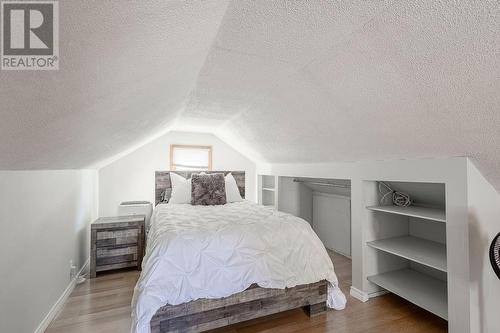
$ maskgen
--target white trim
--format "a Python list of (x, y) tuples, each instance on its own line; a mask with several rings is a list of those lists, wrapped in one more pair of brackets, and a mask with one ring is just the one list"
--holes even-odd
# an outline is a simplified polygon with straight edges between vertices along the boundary
[(332, 252), (334, 252), (340, 255), (352, 260), (352, 257), (349, 255), (343, 253), (337, 250), (329, 248), (325, 246), (326, 249)]
[(316, 191), (314, 191), (312, 192), (313, 196), (320, 196), (334, 198), (342, 199), (348, 201), (352, 200), (351, 199), (351, 197), (347, 195), (336, 194), (332, 193), (322, 192)]
[(362, 302), (366, 302), (370, 299), (369, 298), (368, 294), (358, 289), (353, 286), (351, 286), (350, 291), (350, 295), (355, 298), (361, 301)]
[(382, 290), (374, 292), (368, 294), (370, 299), (371, 298), (382, 296), (389, 293), (389, 291), (385, 290)]
[(355, 298), (361, 301), (362, 302), (367, 302), (369, 299), (387, 294), (389, 292), (386, 290), (382, 290), (374, 292), (368, 293), (365, 292), (358, 289), (353, 286), (351, 286), (350, 291), (350, 295)]
[(90, 262), (90, 258), (86, 260), (86, 261), (73, 280), (71, 280), (69, 284), (62, 294), (53, 306), (39, 325), (35, 331), (35, 333), (43, 333), (48, 327), (52, 321), (59, 314), (63, 307), (65, 303), (74, 289), (75, 288), (78, 277), (82, 276), (83, 272), (88, 268)]

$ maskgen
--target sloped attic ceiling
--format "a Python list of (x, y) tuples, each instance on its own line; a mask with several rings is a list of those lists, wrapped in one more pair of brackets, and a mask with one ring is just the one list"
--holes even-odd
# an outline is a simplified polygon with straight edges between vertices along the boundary
[(59, 1), (60, 13), (60, 71), (0, 71), (0, 169), (81, 168), (119, 152), (136, 141), (171, 124), (177, 117), (195, 83), (227, 7), (227, 1), (214, 0), (193, 2), (156, 0), (138, 1), (65, 0)]
[(314, 162), (427, 157), (472, 156), (493, 184), (500, 188), (500, 93), (500, 33), (499, 3), (495, 1), (241, 1), (206, 1), (202, 2), (162, 1), (123, 2), (117, 1), (60, 1), (61, 69), (57, 72), (0, 72), (1, 121), (0, 126), (0, 168), (79, 168), (115, 154), (161, 128), (195, 124), (211, 131), (228, 133), (239, 138), (269, 162)]
[(500, 5), (498, 1), (431, 1), (310, 1), (298, 2), (268, 1), (233, 1), (229, 6), (214, 43), (184, 112), (185, 122), (204, 121), (223, 123), (224, 130), (236, 133), (261, 154), (265, 160), (278, 163), (342, 161), (383, 159), (470, 156), (477, 160), (482, 171), (499, 190), (500, 186), (500, 53)]

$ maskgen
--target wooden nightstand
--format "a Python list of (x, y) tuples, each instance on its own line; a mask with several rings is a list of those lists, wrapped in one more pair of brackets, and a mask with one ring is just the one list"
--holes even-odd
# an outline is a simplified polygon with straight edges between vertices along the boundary
[(137, 267), (140, 271), (144, 254), (145, 236), (145, 215), (132, 215), (128, 216), (122, 216), (99, 218), (91, 224), (90, 278), (96, 277), (96, 273), (109, 270), (130, 267)]

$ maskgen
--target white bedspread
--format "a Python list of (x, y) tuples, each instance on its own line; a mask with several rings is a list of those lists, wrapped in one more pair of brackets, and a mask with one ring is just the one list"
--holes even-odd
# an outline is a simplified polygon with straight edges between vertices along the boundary
[(157, 310), (166, 304), (174, 305), (202, 298), (221, 298), (243, 291), (254, 283), (266, 288), (282, 288), (317, 282), (324, 279), (330, 282), (327, 305), (337, 309), (344, 309), (346, 300), (339, 288), (333, 265), (322, 243), (307, 222), (294, 216), (257, 205), (248, 201), (242, 201), (219, 206), (194, 206), (187, 204), (164, 204), (157, 206), (153, 214), (142, 272), (135, 288), (132, 304), (132, 332), (141, 333), (150, 332), (150, 320)]

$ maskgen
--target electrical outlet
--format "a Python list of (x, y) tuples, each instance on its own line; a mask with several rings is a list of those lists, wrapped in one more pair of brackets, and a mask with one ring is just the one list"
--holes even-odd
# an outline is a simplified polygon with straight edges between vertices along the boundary
[(76, 265), (74, 265), (73, 260), (70, 260), (69, 265), (70, 263), (70, 280), (73, 280), (76, 276)]

